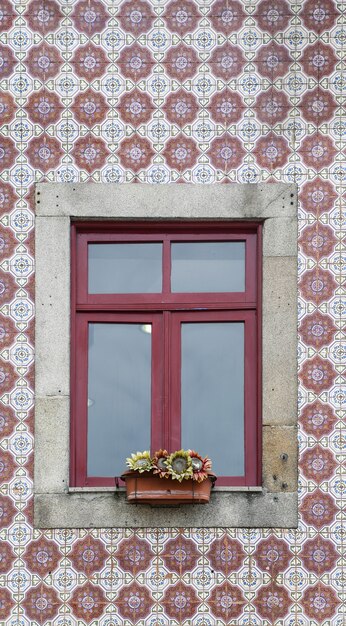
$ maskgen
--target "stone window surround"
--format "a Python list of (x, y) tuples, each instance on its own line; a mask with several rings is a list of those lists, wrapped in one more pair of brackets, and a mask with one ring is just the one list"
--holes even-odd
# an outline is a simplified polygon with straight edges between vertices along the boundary
[[(298, 523), (297, 460), (297, 186), (289, 183), (210, 185), (175, 185), (72, 183), (41, 183), (36, 185), (36, 369), (34, 526), (38, 528), (138, 527), (259, 527), (296, 528)], [(128, 504), (123, 490), (111, 491), (107, 488), (69, 488), (70, 363), (70, 220), (110, 220), (263, 220), (262, 365), (263, 454), (262, 463), (263, 482), (260, 488), (219, 488), (213, 492), (210, 504), (201, 506), (155, 507)]]

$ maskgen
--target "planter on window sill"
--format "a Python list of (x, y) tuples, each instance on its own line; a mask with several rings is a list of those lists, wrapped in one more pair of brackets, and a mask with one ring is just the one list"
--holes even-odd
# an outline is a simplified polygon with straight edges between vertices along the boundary
[(170, 478), (161, 478), (150, 473), (141, 473), (131, 470), (124, 473), (121, 477), (125, 482), (128, 502), (136, 504), (148, 504), (156, 506), (165, 505), (196, 504), (205, 504), (209, 502), (211, 490), (216, 480), (216, 476), (210, 472), (204, 481), (198, 482), (191, 479), (186, 479), (181, 482)]

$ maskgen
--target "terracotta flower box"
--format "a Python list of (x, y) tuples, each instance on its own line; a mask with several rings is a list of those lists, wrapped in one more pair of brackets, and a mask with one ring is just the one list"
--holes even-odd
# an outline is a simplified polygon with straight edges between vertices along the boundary
[(170, 478), (161, 478), (151, 473), (140, 473), (136, 471), (128, 471), (123, 474), (121, 478), (125, 481), (128, 502), (136, 504), (149, 504), (154, 506), (167, 505), (194, 504), (205, 504), (209, 502), (211, 489), (216, 481), (216, 476), (210, 473), (206, 479), (202, 482), (198, 482), (191, 479), (186, 479), (181, 482)]

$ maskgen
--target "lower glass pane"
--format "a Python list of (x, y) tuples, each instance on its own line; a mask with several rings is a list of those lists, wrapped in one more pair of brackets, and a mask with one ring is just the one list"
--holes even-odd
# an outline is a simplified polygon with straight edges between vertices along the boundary
[(213, 471), (219, 476), (244, 476), (244, 324), (236, 322), (213, 322), (209, 323), (182, 323), (182, 354), (181, 393), (182, 447), (186, 449), (191, 448), (203, 455), (207, 455), (213, 460)]
[(88, 476), (99, 476), (108, 477), (119, 476), (125, 469), (125, 459), (133, 451), (150, 449), (151, 397), (151, 324), (89, 323), (88, 373), (88, 429), (87, 436), (88, 454), (87, 468)]

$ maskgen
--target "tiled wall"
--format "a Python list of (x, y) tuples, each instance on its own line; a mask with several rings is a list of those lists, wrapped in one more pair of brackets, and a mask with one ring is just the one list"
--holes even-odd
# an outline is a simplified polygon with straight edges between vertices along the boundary
[[(342, 212), (346, 181), (345, 140), (346, 135), (345, 98), (346, 2), (329, 0), (103, 0), (0, 0), (0, 115), (3, 126), (0, 135), (0, 431), (2, 438), (0, 450), (0, 625), (25, 626), (44, 623), (65, 626), (90, 623), (105, 626), (139, 623), (144, 626), (165, 626), (183, 623), (204, 626), (229, 624), (302, 626), (313, 625), (344, 626), (346, 589), (343, 516), (345, 481), (343, 475), (345, 387), (341, 387), (346, 348), (342, 334), (345, 312), (342, 288), (345, 275), (345, 257), (341, 253), (346, 224)], [(245, 183), (280, 180), (297, 182), (300, 188), (299, 343), (300, 391), (300, 520), (298, 531), (197, 530), (145, 531), (120, 530), (40, 532), (32, 529), (33, 385), (33, 273), (34, 181), (61, 181)]]

